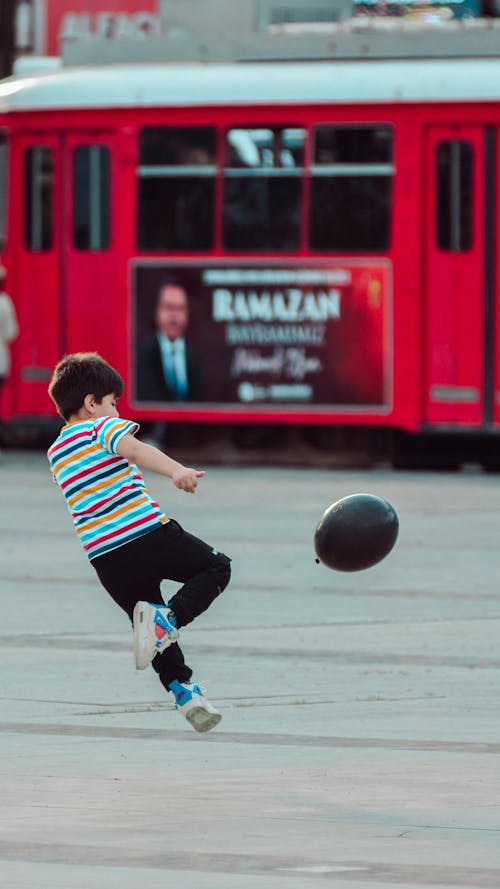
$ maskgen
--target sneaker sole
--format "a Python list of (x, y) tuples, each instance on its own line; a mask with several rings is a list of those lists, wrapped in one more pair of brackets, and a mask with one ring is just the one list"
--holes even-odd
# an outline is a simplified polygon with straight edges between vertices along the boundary
[(222, 715), (216, 712), (212, 713), (208, 712), (203, 706), (195, 706), (185, 714), (186, 719), (197, 732), (207, 732), (216, 726), (222, 720)]
[(145, 669), (152, 661), (154, 654), (149, 659), (146, 649), (147, 620), (146, 611), (141, 602), (138, 602), (134, 608), (133, 615), (134, 645), (134, 660), (136, 669), (141, 670)]

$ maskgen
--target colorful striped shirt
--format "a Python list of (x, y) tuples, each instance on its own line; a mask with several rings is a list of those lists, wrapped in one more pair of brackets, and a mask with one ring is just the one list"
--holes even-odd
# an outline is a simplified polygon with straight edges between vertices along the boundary
[(169, 520), (153, 500), (137, 467), (117, 453), (117, 446), (124, 435), (136, 433), (140, 427), (137, 423), (120, 418), (103, 417), (96, 420), (87, 420), (65, 426), (47, 452), (54, 479), (62, 489), (77, 532), (84, 549), (91, 560), (154, 530)]

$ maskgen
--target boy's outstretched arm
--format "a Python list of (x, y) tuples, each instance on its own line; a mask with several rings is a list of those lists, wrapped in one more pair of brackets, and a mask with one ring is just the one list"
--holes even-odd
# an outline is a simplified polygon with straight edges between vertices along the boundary
[(198, 483), (198, 479), (204, 476), (206, 472), (186, 467), (171, 458), (155, 447), (140, 441), (131, 434), (125, 434), (117, 445), (117, 453), (123, 457), (143, 468), (171, 478), (176, 487), (190, 493), (194, 493)]

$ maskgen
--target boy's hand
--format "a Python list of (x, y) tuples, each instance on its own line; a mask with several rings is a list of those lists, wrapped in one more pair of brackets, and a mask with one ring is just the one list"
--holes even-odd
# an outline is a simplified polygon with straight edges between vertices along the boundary
[(176, 487), (189, 493), (194, 493), (198, 484), (198, 479), (204, 476), (205, 472), (181, 466), (172, 473), (172, 480)]
[(117, 446), (116, 453), (143, 468), (166, 476), (171, 478), (176, 487), (189, 493), (194, 493), (198, 484), (198, 479), (204, 476), (205, 472), (186, 467), (173, 459), (155, 447), (136, 439), (134, 435), (127, 433), (122, 437)]

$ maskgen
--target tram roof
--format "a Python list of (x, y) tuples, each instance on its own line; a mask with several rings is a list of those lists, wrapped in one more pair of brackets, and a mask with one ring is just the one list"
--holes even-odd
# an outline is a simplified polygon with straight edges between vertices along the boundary
[(158, 63), (146, 64), (138, 63), (64, 68), (54, 71), (8, 78), (0, 82), (0, 112), (65, 109), (226, 105), (239, 104), (256, 105), (318, 103), (388, 102), (491, 101), (500, 99), (500, 58), (454, 58), (450, 59), (377, 60), (317, 62), (243, 63)]

